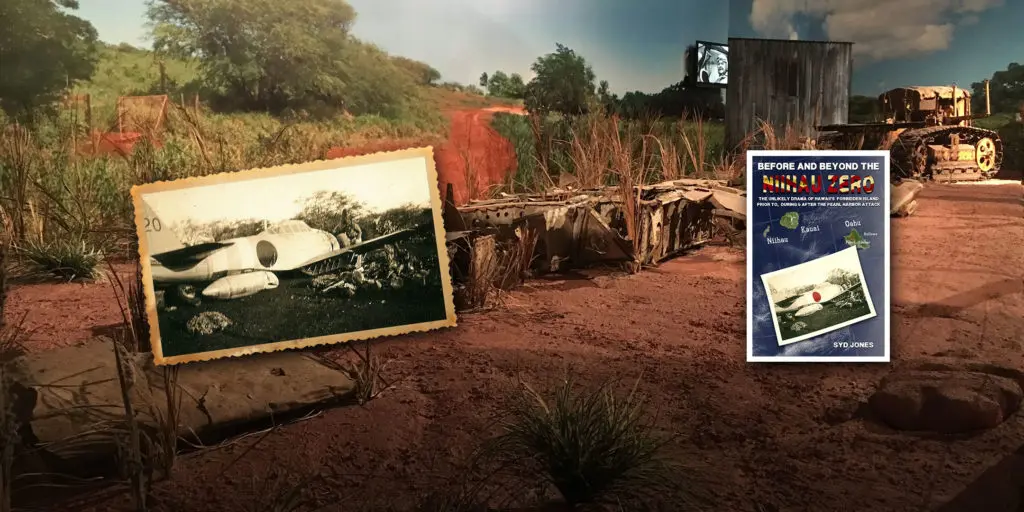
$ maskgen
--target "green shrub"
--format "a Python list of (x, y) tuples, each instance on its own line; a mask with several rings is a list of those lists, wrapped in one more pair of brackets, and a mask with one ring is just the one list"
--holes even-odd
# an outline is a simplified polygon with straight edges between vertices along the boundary
[(101, 277), (100, 266), (104, 260), (102, 252), (88, 245), (85, 241), (58, 240), (50, 242), (36, 242), (32, 241), (24, 242), (18, 246), (18, 252), (27, 264), (29, 272), (38, 276), (56, 277), (64, 281), (91, 280)]
[(1020, 176), (1024, 173), (1024, 123), (1015, 121), (1006, 124), (999, 129), (999, 135), (1002, 141), (1003, 147), (1003, 158), (1002, 167), (1003, 171), (1001, 174), (1009, 176), (1013, 175)]

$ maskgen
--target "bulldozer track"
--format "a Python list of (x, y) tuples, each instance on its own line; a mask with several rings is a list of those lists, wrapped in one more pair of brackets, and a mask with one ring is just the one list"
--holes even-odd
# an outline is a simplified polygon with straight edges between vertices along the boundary
[[(997, 173), (1002, 162), (1002, 141), (996, 132), (974, 127), (952, 126), (934, 126), (932, 127), (909, 129), (901, 133), (890, 150), (893, 178), (897, 180), (904, 179), (933, 179), (937, 176), (947, 176), (954, 181), (976, 180)], [(983, 138), (990, 138), (995, 143), (995, 162), (992, 169), (984, 173), (977, 167), (970, 171), (935, 170), (927, 154), (927, 146), (931, 144), (947, 144), (948, 137), (955, 134), (959, 136), (961, 144), (969, 144), (974, 145)]]

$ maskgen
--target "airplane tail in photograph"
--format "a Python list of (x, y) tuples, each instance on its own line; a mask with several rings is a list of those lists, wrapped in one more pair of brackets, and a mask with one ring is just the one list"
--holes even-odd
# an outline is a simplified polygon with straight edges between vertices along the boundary
[(170, 226), (164, 224), (163, 222), (155, 213), (144, 199), (140, 199), (143, 209), (143, 226), (147, 242), (148, 250), (151, 255), (157, 255), (173, 251), (184, 248), (185, 244), (181, 241)]

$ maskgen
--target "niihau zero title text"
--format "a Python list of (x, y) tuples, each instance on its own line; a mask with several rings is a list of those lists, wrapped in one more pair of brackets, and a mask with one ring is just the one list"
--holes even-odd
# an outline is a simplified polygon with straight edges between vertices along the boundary
[(881, 171), (881, 164), (877, 162), (818, 162), (814, 161), (790, 162), (763, 161), (756, 164), (758, 171), (767, 173), (762, 176), (762, 194), (873, 194), (876, 181), (871, 173)]

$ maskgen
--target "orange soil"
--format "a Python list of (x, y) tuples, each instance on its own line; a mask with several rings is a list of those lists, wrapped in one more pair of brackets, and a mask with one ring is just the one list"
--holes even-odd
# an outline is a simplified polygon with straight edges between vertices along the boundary
[[(509, 174), (515, 172), (516, 162), (513, 146), (490, 126), (494, 112), (523, 113), (523, 109), (512, 107), (490, 107), (476, 110), (455, 110), (446, 112), (451, 122), (449, 137), (444, 143), (434, 148), (435, 163), (438, 172), (440, 193), (443, 200), (448, 184), (452, 184), (455, 204), (463, 205), (471, 200), (488, 196), (493, 189), (502, 185)], [(411, 147), (423, 146), (420, 142), (412, 140), (392, 140), (356, 147), (337, 147), (327, 151), (326, 158), (330, 159), (361, 155), (384, 151), (395, 151)]]

